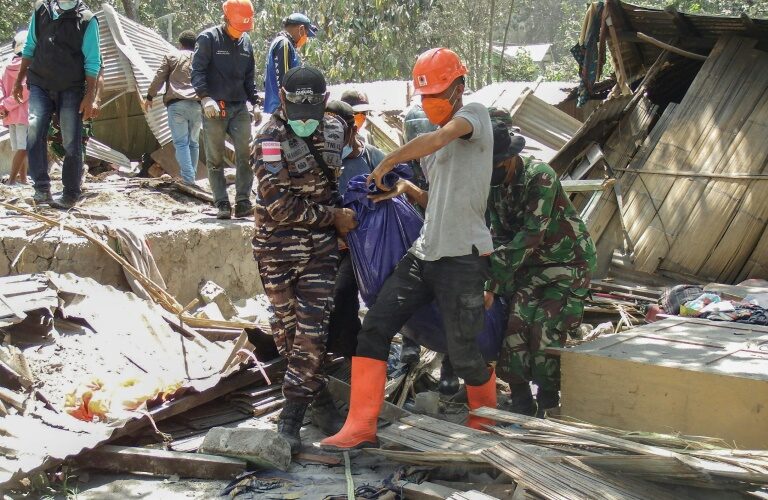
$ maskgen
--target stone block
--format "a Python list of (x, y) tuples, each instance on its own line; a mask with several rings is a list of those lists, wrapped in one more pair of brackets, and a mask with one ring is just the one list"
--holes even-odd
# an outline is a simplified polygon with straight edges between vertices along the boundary
[(244, 460), (253, 465), (266, 468), (275, 468), (286, 471), (290, 465), (291, 459), (290, 444), (276, 432), (268, 429), (214, 427), (207, 434), (199, 450), (200, 453), (237, 458)]

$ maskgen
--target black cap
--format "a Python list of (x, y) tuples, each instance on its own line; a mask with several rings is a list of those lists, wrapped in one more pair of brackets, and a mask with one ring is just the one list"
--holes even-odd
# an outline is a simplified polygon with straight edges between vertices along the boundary
[[(289, 70), (285, 75), (283, 79), (283, 88), (287, 93), (302, 94), (309, 94), (322, 95), (326, 93), (326, 82), (324, 76), (321, 71), (313, 67), (307, 66), (297, 66)], [(286, 99), (286, 114), (288, 119), (297, 120), (301, 120), (314, 119), (321, 120), (325, 109), (325, 101), (319, 104), (301, 103), (293, 103)]]
[(350, 129), (355, 123), (354, 117), (355, 113), (352, 107), (348, 103), (341, 101), (332, 101), (327, 104), (326, 108), (326, 112), (332, 113), (336, 115), (342, 119), (347, 125)]
[(352, 107), (355, 112), (367, 112), (373, 109), (370, 104), (366, 95), (359, 91), (353, 89), (342, 92), (341, 101), (348, 103)]
[(507, 124), (503, 120), (493, 119), (492, 124), (494, 142), (493, 149), (493, 162), (494, 166), (507, 159), (520, 154), (525, 147), (526, 141), (522, 136), (511, 133)]

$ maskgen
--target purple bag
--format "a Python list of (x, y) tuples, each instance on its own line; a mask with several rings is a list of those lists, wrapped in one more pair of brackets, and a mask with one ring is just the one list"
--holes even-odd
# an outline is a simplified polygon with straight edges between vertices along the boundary
[[(351, 177), (343, 201), (343, 206), (355, 210), (358, 226), (346, 236), (360, 293), (364, 301), (369, 307), (375, 302), (377, 295), (383, 284), (420, 234), (423, 221), (421, 214), (402, 196), (376, 203), (368, 199), (368, 195), (378, 193), (377, 187), (367, 184), (365, 175)], [(403, 328), (402, 333), (427, 348), (440, 353), (447, 353), (447, 340), (438, 307), (433, 303), (418, 310)], [(506, 327), (507, 307), (498, 297), (493, 307), (485, 313), (485, 327), (476, 340), (486, 361), (497, 360)], [(413, 175), (408, 165), (398, 165), (393, 171), (386, 175), (383, 182), (392, 187), (400, 178), (408, 179)]]

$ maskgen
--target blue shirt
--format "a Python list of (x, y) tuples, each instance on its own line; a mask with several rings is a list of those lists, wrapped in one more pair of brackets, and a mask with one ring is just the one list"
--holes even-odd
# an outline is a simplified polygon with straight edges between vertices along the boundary
[(348, 183), (351, 178), (358, 175), (368, 175), (378, 166), (385, 156), (383, 152), (376, 147), (366, 144), (361, 155), (357, 157), (348, 157), (342, 161), (342, 167), (340, 176), (338, 181), (339, 193), (343, 196), (346, 192)]
[[(100, 40), (99, 25), (95, 15), (88, 23), (83, 40), (82, 51), (84, 58), (84, 68), (87, 77), (97, 78), (101, 68)], [(25, 47), (22, 54), (25, 59), (33, 60), (37, 44), (35, 15), (33, 14), (29, 24), (28, 33)], [(56, 9), (52, 9), (51, 15), (53, 20), (58, 19), (59, 15)]]
[(286, 32), (281, 32), (272, 42), (267, 53), (265, 69), (265, 88), (264, 111), (268, 113), (274, 113), (280, 106), (279, 92), (282, 87), (283, 77), (288, 70), (299, 65), (301, 60), (295, 47), (292, 37)]

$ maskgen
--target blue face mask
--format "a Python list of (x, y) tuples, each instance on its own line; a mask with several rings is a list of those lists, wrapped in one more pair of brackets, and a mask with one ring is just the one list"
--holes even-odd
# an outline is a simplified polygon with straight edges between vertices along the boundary
[(74, 8), (77, 4), (77, 0), (73, 1), (59, 1), (58, 4), (60, 8), (64, 11), (70, 10)]
[(287, 123), (292, 129), (296, 135), (303, 138), (311, 136), (319, 126), (319, 121), (314, 119), (310, 119), (306, 120), (288, 120)]
[(346, 144), (343, 148), (342, 153), (342, 159), (345, 159), (352, 153), (353, 149), (351, 146), (347, 145)]

